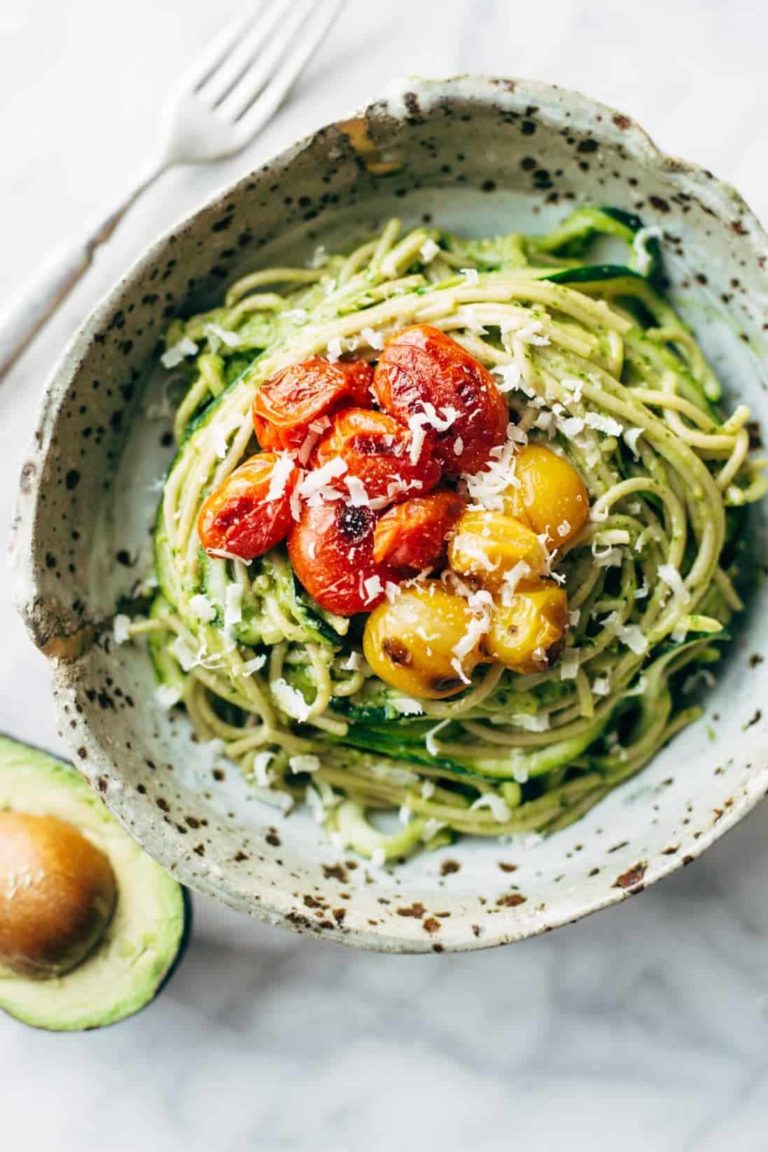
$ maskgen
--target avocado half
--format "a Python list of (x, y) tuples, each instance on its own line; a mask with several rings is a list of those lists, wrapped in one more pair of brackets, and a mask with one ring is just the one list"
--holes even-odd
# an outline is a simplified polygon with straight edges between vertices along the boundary
[(67, 1031), (91, 1029), (109, 1025), (132, 1015), (152, 1001), (169, 978), (185, 950), (191, 922), (191, 906), (185, 890), (153, 860), (120, 827), (97, 796), (71, 766), (42, 751), (0, 735), (0, 810), (55, 816), (74, 825), (109, 858), (117, 883), (117, 900), (113, 916), (94, 950), (74, 969), (62, 976), (44, 979), (21, 976), (0, 967), (0, 1009), (28, 1025), (46, 1030)]

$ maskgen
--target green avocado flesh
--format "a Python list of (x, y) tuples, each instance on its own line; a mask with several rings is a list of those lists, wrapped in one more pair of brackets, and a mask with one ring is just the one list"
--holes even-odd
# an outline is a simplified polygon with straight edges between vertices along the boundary
[(43, 1029), (61, 1031), (90, 1029), (112, 1024), (137, 1012), (154, 998), (173, 967), (185, 944), (187, 913), (186, 896), (181, 886), (135, 844), (108, 812), (101, 801), (72, 767), (43, 752), (0, 736), (0, 809), (39, 815), (53, 815), (76, 826), (109, 858), (117, 881), (118, 895), (114, 915), (100, 943), (75, 969), (64, 976), (46, 979), (30, 979), (0, 968), (0, 1008), (26, 1024)]

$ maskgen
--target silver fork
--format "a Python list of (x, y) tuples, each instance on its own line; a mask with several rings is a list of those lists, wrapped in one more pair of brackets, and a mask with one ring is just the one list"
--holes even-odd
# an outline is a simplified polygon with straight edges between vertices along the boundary
[(91, 266), (96, 250), (108, 240), (133, 204), (167, 170), (175, 165), (209, 162), (239, 153), (274, 115), (297, 76), (326, 34), (346, 0), (263, 0), (246, 18), (225, 28), (184, 76), (166, 104), (160, 150), (133, 191), (86, 237), (59, 253), (14, 300), (7, 309), (0, 311), (0, 380)]

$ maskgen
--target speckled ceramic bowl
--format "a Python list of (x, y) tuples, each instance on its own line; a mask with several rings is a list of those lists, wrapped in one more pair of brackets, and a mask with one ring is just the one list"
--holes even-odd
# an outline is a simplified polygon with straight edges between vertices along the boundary
[[(374, 104), (357, 117), (321, 130), (232, 188), (159, 241), (95, 310), (66, 352), (50, 383), (21, 487), (20, 523), (15, 540), (20, 608), (33, 639), (52, 661), (62, 731), (71, 744), (75, 762), (129, 831), (184, 883), (247, 913), (371, 949), (409, 951), (470, 949), (512, 941), (565, 923), (625, 898), (691, 860), (748, 812), (768, 788), (768, 712), (760, 712), (768, 691), (768, 596), (762, 579), (707, 705), (707, 718), (676, 738), (641, 775), (622, 786), (575, 826), (533, 846), (466, 841), (384, 873), (338, 858), (306, 811), (284, 817), (250, 798), (235, 769), (222, 773), (191, 737), (185, 718), (158, 710), (149, 660), (140, 646), (112, 646), (109, 623), (119, 597), (130, 592), (146, 561), (152, 511), (170, 452), (168, 422), (147, 399), (147, 371), (169, 316), (217, 300), (224, 284), (247, 268), (307, 255), (319, 241), (332, 249), (396, 214), (411, 222), (423, 218), (469, 233), (545, 227), (578, 201), (592, 200), (632, 209), (663, 229), (674, 297), (733, 395), (746, 398), (757, 418), (767, 422), (765, 327), (768, 310), (768, 240), (743, 201), (709, 173), (663, 156), (630, 119), (572, 93), (527, 82), (462, 77), (444, 82), (419, 82), (395, 99)], [(752, 515), (755, 567), (763, 574), (765, 510)]]

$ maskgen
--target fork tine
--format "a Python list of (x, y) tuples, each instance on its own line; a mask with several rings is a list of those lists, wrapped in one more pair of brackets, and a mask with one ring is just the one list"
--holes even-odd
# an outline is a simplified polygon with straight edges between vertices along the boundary
[(231, 85), (225, 97), (219, 103), (220, 111), (228, 121), (234, 121), (243, 110), (270, 82), (294, 44), (303, 39), (307, 25), (312, 18), (316, 0), (295, 0), (286, 16), (270, 40), (254, 45), (248, 64), (242, 70), (236, 82)]
[(180, 79), (177, 87), (180, 92), (197, 92), (221, 65), (241, 36), (245, 34), (254, 20), (254, 13), (252, 10), (246, 17), (229, 22), (212, 40), (207, 50), (197, 57)]
[(268, 43), (276, 28), (285, 16), (285, 0), (267, 0), (248, 27), (232, 46), (229, 53), (197, 92), (209, 108), (217, 107), (250, 66), (251, 59), (260, 44)]
[(244, 98), (240, 109), (235, 116), (235, 120), (245, 133), (252, 135), (273, 115), (306, 62), (328, 33), (337, 15), (347, 0), (318, 0), (316, 10), (307, 22), (305, 32), (297, 41), (293, 50), (286, 56), (278, 69), (265, 85), (251, 85), (249, 94), (241, 93)]
[[(242, 99), (237, 97), (238, 87), (244, 83), (250, 85), (260, 80), (262, 85), (267, 82), (286, 50), (292, 38), (298, 34), (311, 9), (312, 0), (295, 0), (287, 7), (280, 3), (266, 26), (262, 28), (262, 22), (251, 30), (238, 47), (226, 72), (226, 82), (220, 81), (211, 103), (215, 109), (225, 105), (233, 96), (239, 108), (242, 104)], [(234, 118), (225, 112), (226, 119)], [(206, 95), (210, 96), (210, 88)]]

